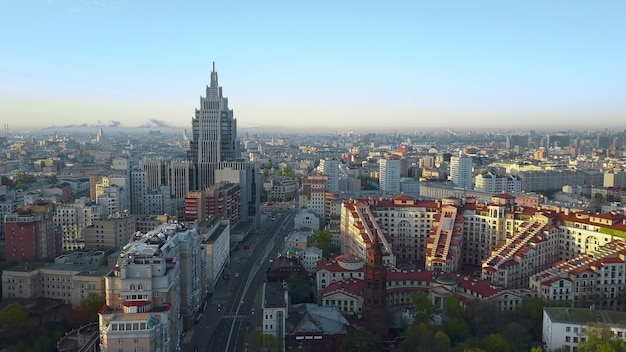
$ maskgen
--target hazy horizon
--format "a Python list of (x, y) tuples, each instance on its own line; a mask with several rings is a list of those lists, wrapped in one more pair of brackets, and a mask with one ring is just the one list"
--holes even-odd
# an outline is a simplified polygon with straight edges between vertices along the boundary
[(385, 5), (379, 2), (339, 3), (249, 2), (209, 4), (205, 2), (157, 3), (144, 1), (0, 0), (0, 28), (5, 35), (0, 63), (0, 116), (12, 131), (116, 121), (123, 127), (191, 129), (191, 119), (208, 82), (214, 60), (222, 88), (237, 119), (239, 130), (338, 131), (503, 130), (601, 129), (624, 130), (626, 71), (625, 21), (621, 20), (626, 4), (617, 0), (587, 3), (529, 1), (522, 3), (484, 1), (479, 4), (456, 1), (441, 3), (401, 1)]

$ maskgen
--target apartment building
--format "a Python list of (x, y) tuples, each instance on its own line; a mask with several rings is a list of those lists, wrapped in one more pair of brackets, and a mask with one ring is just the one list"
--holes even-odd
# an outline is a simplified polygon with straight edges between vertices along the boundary
[(83, 237), (86, 249), (108, 249), (112, 248), (119, 249), (130, 241), (136, 230), (135, 216), (124, 212), (118, 212), (101, 219), (93, 220), (93, 225), (83, 228)]
[(557, 253), (557, 246), (559, 235), (558, 229), (553, 226), (549, 218), (538, 215), (531, 221), (523, 224), (508, 238), (494, 247), (490, 256), (483, 261), (481, 274), (481, 278), (501, 287), (512, 288), (527, 287), (530, 276), (545, 269), (558, 260)]
[(6, 253), (6, 258), (7, 262), (15, 261), (20, 262), (31, 260), (38, 260), (46, 258), (54, 258), (62, 253), (62, 237), (59, 225), (55, 226), (53, 222), (54, 208), (54, 204), (46, 201), (37, 201), (37, 202), (19, 207), (15, 212), (9, 213), (4, 216), (4, 222)]
[(626, 285), (626, 241), (620, 240), (615, 240), (590, 253), (577, 255), (568, 260), (559, 262), (531, 277), (529, 283), (529, 288), (537, 292), (540, 298), (549, 301), (563, 302), (571, 306), (580, 307), (587, 307), (592, 306), (610, 309), (624, 309), (618, 298)]
[(452, 272), (456, 272), (461, 269), (462, 259), (461, 255), (463, 248), (463, 216), (454, 205), (445, 204), (440, 208), (440, 212), (436, 217), (427, 240), (425, 269), (431, 271)]
[(489, 172), (490, 173), (480, 174), (475, 177), (475, 181), (474, 190), (477, 191), (493, 193), (500, 193), (504, 192), (509, 193), (521, 193), (523, 188), (521, 178), (514, 175), (499, 175)]
[(180, 339), (184, 321), (190, 321), (194, 311), (198, 309), (203, 298), (201, 275), (202, 252), (200, 246), (200, 237), (196, 227), (187, 227), (183, 224), (175, 223), (167, 223), (160, 226), (136, 240), (124, 246), (117, 264), (110, 274), (105, 277), (105, 297), (106, 305), (99, 311), (99, 323), (102, 351), (138, 350), (149, 351), (177, 351), (180, 347)]
[(626, 340), (626, 313), (614, 311), (578, 308), (556, 307), (545, 307), (543, 310), (542, 339), (546, 351), (554, 351), (565, 346), (568, 351), (577, 351), (580, 343), (586, 341), (587, 337), (585, 333), (587, 329), (594, 328), (606, 329), (612, 335), (621, 340)]
[(54, 263), (42, 262), (29, 262), (3, 270), (2, 275), (2, 298), (22, 298), (26, 299), (47, 298), (62, 301), (73, 306), (80, 306), (80, 302), (92, 294), (104, 297), (104, 277), (112, 269), (104, 266), (105, 253), (101, 251), (92, 251), (90, 252), (74, 252), (57, 257)]
[(58, 204), (53, 219), (55, 225), (59, 226), (62, 233), (62, 245), (63, 251), (71, 251), (84, 248), (85, 245), (83, 235), (83, 230), (87, 227), (92, 225), (94, 221), (100, 219), (102, 210), (100, 205), (92, 201), (85, 197), (77, 199), (72, 203)]

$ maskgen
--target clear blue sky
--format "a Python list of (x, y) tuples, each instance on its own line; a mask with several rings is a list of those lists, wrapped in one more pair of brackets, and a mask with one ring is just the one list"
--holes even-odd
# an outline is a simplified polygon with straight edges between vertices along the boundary
[(210, 77), (211, 63), (215, 60), (221, 83), (241, 129), (390, 130), (456, 129), (599, 128), (626, 128), (626, 1), (361, 1), (274, 1), (0, 0), (0, 119), (13, 129), (118, 122), (127, 127), (142, 125), (151, 120), (190, 130), (192, 117)]

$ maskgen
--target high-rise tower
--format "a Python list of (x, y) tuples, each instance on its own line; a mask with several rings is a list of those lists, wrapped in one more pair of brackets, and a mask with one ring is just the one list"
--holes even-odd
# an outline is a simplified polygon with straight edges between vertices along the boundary
[(467, 156), (460, 155), (458, 156), (452, 156), (450, 160), (450, 177), (454, 185), (458, 187), (471, 190), (472, 189), (473, 167), (473, 162), (472, 158)]
[(195, 116), (192, 120), (192, 138), (188, 155), (189, 160), (195, 164), (196, 175), (194, 189), (199, 190), (205, 189), (215, 183), (215, 173), (216, 165), (221, 161), (234, 161), (238, 156), (236, 138), (237, 130), (233, 110), (228, 108), (228, 99), (222, 95), (222, 88), (218, 83), (218, 76), (213, 62), (213, 70), (211, 74), (210, 85), (206, 87), (206, 97), (200, 97), (200, 108), (195, 110)]
[(383, 264), (383, 254), (382, 249), (383, 245), (379, 240), (378, 235), (374, 235), (370, 242), (366, 244), (367, 254), (367, 264), (365, 268), (365, 280), (366, 286), (363, 293), (364, 298), (363, 305), (363, 317), (365, 324), (371, 332), (379, 336), (383, 341), (388, 337), (389, 329), (389, 312), (387, 307), (386, 284), (386, 269)]

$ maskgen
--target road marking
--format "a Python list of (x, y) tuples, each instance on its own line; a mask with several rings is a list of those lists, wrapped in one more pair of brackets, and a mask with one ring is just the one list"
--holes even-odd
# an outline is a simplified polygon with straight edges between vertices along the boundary
[(227, 314), (222, 316), (223, 319), (241, 319), (245, 320), (249, 318), (249, 315), (235, 314)]

